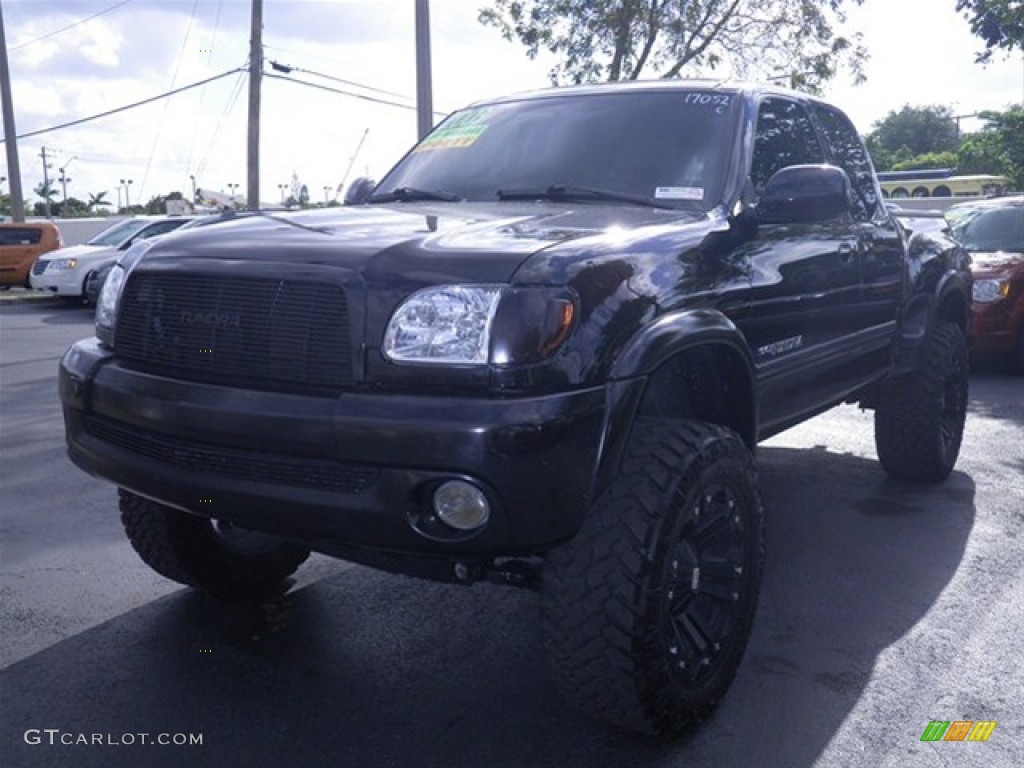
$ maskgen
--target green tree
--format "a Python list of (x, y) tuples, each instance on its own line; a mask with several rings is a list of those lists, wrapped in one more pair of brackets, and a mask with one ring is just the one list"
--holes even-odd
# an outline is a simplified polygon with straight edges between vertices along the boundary
[(997, 50), (1001, 50), (1008, 54), (1015, 48), (1024, 49), (1024, 4), (1019, 0), (957, 0), (956, 11), (963, 12), (969, 23), (972, 33), (981, 38), (985, 44), (985, 50), (977, 55), (977, 62), (989, 62)]
[(956, 152), (951, 151), (931, 152), (913, 156), (903, 160), (894, 161), (891, 170), (897, 171), (921, 169), (950, 168), (956, 168), (958, 157)]
[(150, 198), (141, 211), (147, 214), (157, 215), (166, 213), (166, 202), (169, 200), (184, 200), (183, 194), (178, 191), (173, 191), (166, 195), (156, 195)]
[(35, 194), (42, 199), (42, 202), (36, 203), (33, 207), (33, 215), (40, 216), (49, 216), (53, 215), (57, 192), (52, 183), (53, 182), (40, 182), (34, 189)]
[(553, 83), (634, 80), (646, 73), (675, 78), (685, 71), (698, 73), (728, 63), (738, 76), (754, 75), (782, 79), (792, 85), (814, 91), (836, 74), (841, 64), (850, 66), (859, 82), (863, 79), (863, 65), (867, 57), (860, 35), (849, 37), (837, 34), (835, 26), (845, 20), (844, 8), (864, 0), (494, 0), (492, 7), (480, 10), (479, 21), (497, 28), (506, 39), (524, 44), (531, 59), (543, 48), (561, 58), (550, 74)]
[[(940, 106), (912, 107), (906, 104), (901, 110), (889, 112), (887, 116), (873, 125), (873, 129), (866, 139), (873, 158), (880, 160), (889, 157), (893, 163), (908, 160), (914, 156), (938, 152), (955, 152), (958, 147), (957, 124), (951, 108)], [(904, 157), (894, 157), (900, 153)]]
[(1024, 190), (1024, 106), (1015, 106), (1003, 112), (995, 111), (981, 112), (979, 117), (986, 122), (981, 131), (966, 136), (958, 151), (958, 172), (963, 173), (987, 173), (1007, 176), (1013, 189)]
[(53, 206), (57, 192), (52, 182), (40, 182), (34, 189), (35, 194), (44, 200), (44, 202), (48, 202)]
[(61, 203), (60, 210), (62, 218), (71, 218), (84, 217), (88, 215), (90, 211), (89, 207), (87, 203), (75, 197), (71, 196)]

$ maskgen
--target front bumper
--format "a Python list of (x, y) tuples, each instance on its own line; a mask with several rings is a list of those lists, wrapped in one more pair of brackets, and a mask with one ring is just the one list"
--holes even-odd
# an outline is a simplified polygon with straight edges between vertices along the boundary
[(30, 284), (33, 289), (43, 291), (60, 296), (66, 296), (71, 297), (84, 295), (84, 282), (89, 270), (79, 266), (73, 269), (54, 269), (48, 264), (42, 273), (36, 274), (33, 270), (30, 274)]
[(1024, 327), (1024, 300), (1019, 298), (1015, 301), (1009, 299), (990, 304), (981, 304), (974, 302), (972, 310), (972, 327), (971, 354), (981, 358), (1008, 356), (1016, 349), (1018, 337)]
[[(328, 398), (240, 390), (166, 379), (126, 369), (94, 338), (72, 345), (60, 363), (60, 394), (64, 410), (69, 456), (78, 467), (137, 493), (182, 510), (299, 540), (314, 550), (335, 553), (339, 548), (415, 555), (482, 558), (542, 552), (573, 534), (580, 526), (594, 480), (607, 411), (604, 387), (530, 398), (484, 399), (357, 393)], [(449, 530), (430, 517), (430, 494), (440, 483), (453, 478), (469, 479), (486, 493), (492, 509), (490, 523), (471, 534)]]

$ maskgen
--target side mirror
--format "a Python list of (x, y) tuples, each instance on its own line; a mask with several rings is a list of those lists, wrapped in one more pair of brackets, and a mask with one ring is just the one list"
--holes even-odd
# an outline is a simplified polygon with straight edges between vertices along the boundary
[(120, 245), (118, 248), (119, 251), (126, 251), (134, 244), (135, 240), (133, 237)]
[(851, 212), (851, 186), (847, 174), (839, 167), (828, 165), (796, 165), (783, 168), (771, 176), (764, 188), (757, 206), (758, 223), (779, 224), (824, 222)]
[(351, 183), (345, 193), (344, 200), (344, 205), (361, 205), (366, 203), (371, 195), (376, 185), (375, 181), (368, 177), (359, 177)]

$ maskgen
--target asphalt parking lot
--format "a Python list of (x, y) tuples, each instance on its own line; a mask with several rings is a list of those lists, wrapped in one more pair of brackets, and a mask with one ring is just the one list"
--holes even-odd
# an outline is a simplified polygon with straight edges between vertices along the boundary
[[(73, 340), (91, 334), (91, 310), (50, 301), (0, 299), (0, 746), (0, 764), (7, 766), (225, 766), (337, 765), (474, 768), (481, 766), (824, 766), (1024, 766), (1024, 668), (1020, 663), (1020, 638), (1024, 629), (1024, 380), (988, 370), (972, 376), (969, 421), (960, 463), (947, 483), (924, 489), (887, 481), (874, 459), (870, 414), (844, 405), (761, 446), (757, 463), (767, 511), (767, 564), (760, 608), (748, 653), (726, 701), (699, 732), (670, 746), (602, 728), (564, 706), (547, 680), (541, 646), (538, 597), (485, 584), (467, 588), (422, 582), (316, 557), (301, 570), (289, 594), (262, 604), (232, 605), (198, 595), (157, 577), (136, 558), (119, 527), (112, 487), (75, 469), (65, 458), (55, 373), (60, 354)], [(930, 720), (996, 720), (988, 742), (921, 742)]]

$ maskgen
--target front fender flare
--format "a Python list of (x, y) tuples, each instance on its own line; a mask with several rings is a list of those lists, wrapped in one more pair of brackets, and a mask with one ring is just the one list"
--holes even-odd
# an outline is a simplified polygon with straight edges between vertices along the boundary
[(749, 433), (740, 435), (752, 450), (755, 444), (757, 431), (757, 408), (754, 366), (746, 340), (732, 321), (720, 312), (709, 310), (688, 310), (665, 314), (643, 328), (632, 337), (612, 365), (606, 391), (606, 412), (602, 443), (590, 498), (596, 498), (607, 486), (616, 473), (629, 440), (634, 421), (642, 401), (648, 377), (675, 356), (701, 346), (725, 347), (740, 360), (749, 382), (751, 418)]
[(672, 357), (688, 349), (705, 344), (718, 344), (727, 346), (739, 355), (744, 362), (749, 378), (754, 379), (754, 367), (748, 344), (740, 331), (732, 321), (721, 312), (703, 309), (666, 313), (633, 335), (611, 367), (610, 378), (615, 380), (650, 374)]

